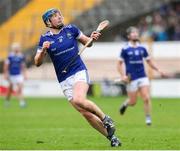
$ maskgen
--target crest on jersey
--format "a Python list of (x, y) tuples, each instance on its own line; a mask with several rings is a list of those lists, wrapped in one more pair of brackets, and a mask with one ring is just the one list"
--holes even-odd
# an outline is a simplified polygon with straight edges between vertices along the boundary
[(140, 55), (139, 52), (139, 50), (135, 50), (135, 54), (136, 56)]
[(70, 40), (72, 38), (72, 34), (71, 33), (67, 33), (67, 36)]
[(144, 51), (142, 50), (140, 52), (142, 56), (144, 53)]
[(58, 37), (58, 41), (61, 43), (63, 40), (63, 36), (59, 36), (61, 37)]

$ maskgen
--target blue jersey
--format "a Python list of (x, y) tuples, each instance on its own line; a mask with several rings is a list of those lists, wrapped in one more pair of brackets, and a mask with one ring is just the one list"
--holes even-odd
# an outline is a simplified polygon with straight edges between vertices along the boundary
[(139, 44), (138, 43), (136, 47), (134, 47), (129, 43), (123, 47), (121, 52), (120, 55), (120, 60), (123, 60), (125, 64), (126, 68), (126, 75), (130, 76), (131, 80), (135, 80), (139, 78), (146, 77), (145, 69), (144, 66), (143, 59), (149, 59), (149, 55), (146, 49), (146, 48)]
[(22, 64), (24, 64), (25, 59), (24, 55), (19, 53), (20, 54), (11, 53), (10, 54), (7, 59), (6, 62), (8, 65), (9, 63), (9, 69), (8, 67), (9, 71), (9, 74), (12, 75), (17, 75), (21, 74), (22, 68)]
[(81, 34), (81, 31), (74, 25), (70, 25), (64, 26), (60, 31), (58, 34), (54, 34), (50, 31), (49, 30), (46, 34), (42, 35), (41, 36), (38, 48), (38, 50), (41, 50), (42, 48), (43, 42), (47, 41), (51, 42), (50, 47), (47, 51), (53, 63), (56, 73), (59, 82), (60, 82), (64, 81), (66, 78), (74, 74), (79, 71), (83, 70), (87, 70), (80, 56), (76, 58), (76, 59), (68, 68), (66, 73), (62, 73), (62, 72), (67, 65), (72, 59), (75, 55), (77, 55), (79, 51), (78, 44), (78, 39)]

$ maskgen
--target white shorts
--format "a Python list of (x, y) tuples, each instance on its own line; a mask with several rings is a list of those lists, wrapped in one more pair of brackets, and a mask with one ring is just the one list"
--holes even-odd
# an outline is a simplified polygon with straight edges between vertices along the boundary
[(89, 76), (87, 70), (83, 70), (81, 71), (80, 71), (69, 77), (65, 80), (61, 82), (60, 83), (62, 90), (65, 96), (68, 100), (69, 101), (73, 99), (73, 87), (75, 83), (81, 81), (86, 83), (89, 84), (90, 82)]
[(127, 86), (127, 91), (129, 92), (133, 92), (137, 91), (140, 87), (147, 86), (149, 86), (150, 82), (149, 84), (149, 79), (146, 77), (142, 78), (140, 78), (136, 80), (131, 81)]
[(13, 85), (18, 84), (22, 84), (24, 82), (24, 78), (23, 75), (19, 74), (21, 75), (10, 75), (9, 80), (10, 80), (10, 84), (11, 82)]

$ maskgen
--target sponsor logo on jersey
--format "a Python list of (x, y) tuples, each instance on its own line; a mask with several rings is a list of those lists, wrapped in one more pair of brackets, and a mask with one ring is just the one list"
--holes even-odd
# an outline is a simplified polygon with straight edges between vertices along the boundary
[(130, 51), (126, 54), (131, 55), (133, 55), (133, 53), (134, 52)]
[(67, 49), (63, 51), (59, 52), (53, 55), (57, 56), (60, 55), (61, 55), (68, 52), (73, 50), (74, 49), (74, 45), (73, 47)]
[(55, 51), (56, 49), (57, 48), (52, 48), (51, 51)]

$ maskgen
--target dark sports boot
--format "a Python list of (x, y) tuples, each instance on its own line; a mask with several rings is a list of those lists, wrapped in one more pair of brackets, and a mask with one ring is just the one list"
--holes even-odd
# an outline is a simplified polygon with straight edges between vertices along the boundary
[(110, 141), (111, 141), (111, 147), (116, 147), (121, 146), (121, 142), (120, 141), (117, 137), (113, 135)]
[(122, 104), (122, 105), (119, 110), (119, 111), (122, 116), (125, 112), (127, 108), (127, 105)]
[(112, 119), (108, 116), (107, 117), (107, 114), (103, 120), (104, 127), (107, 129), (108, 134), (107, 138), (110, 140), (111, 139), (115, 132), (115, 126)]

